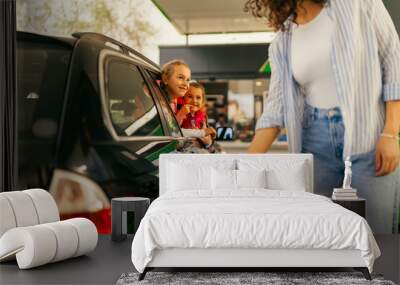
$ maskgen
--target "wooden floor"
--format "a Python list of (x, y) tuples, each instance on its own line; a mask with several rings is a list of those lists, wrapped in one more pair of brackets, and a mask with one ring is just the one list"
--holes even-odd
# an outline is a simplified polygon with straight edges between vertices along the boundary
[[(98, 245), (95, 251), (87, 256), (84, 256), (28, 270), (19, 270), (17, 266), (16, 262), (9, 262), (0, 265), (0, 285), (33, 284), (115, 284), (122, 273), (135, 271), (131, 261), (130, 254), (132, 237), (123, 242), (117, 243), (111, 241), (109, 235), (100, 235)], [(379, 273), (384, 275), (385, 279), (391, 280), (398, 284), (400, 283), (400, 235), (377, 235), (376, 239), (382, 252), (382, 256), (376, 261), (374, 268), (374, 273)]]

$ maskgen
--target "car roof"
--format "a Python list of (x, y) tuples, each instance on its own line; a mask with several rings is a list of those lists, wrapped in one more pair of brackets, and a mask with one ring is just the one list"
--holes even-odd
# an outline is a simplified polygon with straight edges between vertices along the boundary
[(73, 47), (78, 39), (68, 37), (56, 36), (51, 35), (47, 35), (36, 33), (21, 31), (17, 31), (17, 39), (19, 40), (30, 39), (34, 40), (35, 39), (39, 39), (43, 41), (55, 41), (59, 43), (65, 44), (71, 47)]
[(160, 70), (160, 66), (143, 55), (139, 52), (128, 46), (116, 40), (105, 35), (99, 33), (89, 32), (81, 32), (73, 33), (71, 37), (67, 37), (51, 35), (46, 35), (35, 33), (29, 32), (17, 31), (17, 39), (36, 39), (40, 38), (43, 41), (56, 41), (59, 43), (65, 44), (71, 47), (75, 45), (78, 40), (83, 39), (89, 39), (98, 41), (102, 42), (105, 46), (109, 43), (116, 45), (120, 48), (121, 52), (128, 55), (131, 54), (140, 58), (147, 63), (156, 70)]
[(116, 40), (105, 35), (99, 33), (89, 32), (86, 32), (82, 33), (73, 33), (73, 37), (81, 39), (82, 38), (87, 38), (101, 41), (105, 43), (110, 43), (116, 45), (120, 48), (123, 53), (129, 55), (129, 52), (130, 53), (140, 58), (150, 65), (154, 68), (159, 69), (159, 65), (155, 63), (143, 55), (139, 52), (128, 46)]

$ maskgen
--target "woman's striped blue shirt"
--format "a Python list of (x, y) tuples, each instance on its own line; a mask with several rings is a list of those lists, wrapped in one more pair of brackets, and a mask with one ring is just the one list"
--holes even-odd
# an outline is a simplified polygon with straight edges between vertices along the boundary
[[(381, 0), (327, 0), (326, 9), (334, 24), (332, 43), (331, 59), (336, 85), (336, 93), (343, 116), (345, 128), (344, 149), (343, 157), (373, 151), (385, 122), (385, 101), (400, 100), (400, 44), (399, 37), (390, 16)], [(256, 129), (272, 127), (287, 127), (290, 152), (301, 152), (301, 133), (305, 98), (292, 75), (291, 60), (291, 39), (292, 23), (290, 19), (285, 23), (287, 30), (278, 32), (269, 49), (269, 53), (272, 71), (268, 96), (264, 104), (264, 111), (257, 123)]]

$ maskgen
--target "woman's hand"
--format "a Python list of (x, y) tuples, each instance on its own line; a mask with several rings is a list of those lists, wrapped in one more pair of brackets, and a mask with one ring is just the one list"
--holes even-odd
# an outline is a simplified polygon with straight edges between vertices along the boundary
[(400, 151), (399, 147), (398, 136), (400, 129), (400, 100), (393, 101), (386, 101), (386, 108), (385, 125), (382, 132), (383, 134), (378, 141), (376, 148), (376, 176), (381, 176), (386, 175), (394, 171), (398, 167), (400, 158)]
[(376, 149), (375, 160), (376, 172), (376, 176), (383, 176), (388, 174), (392, 172), (399, 166), (400, 156), (400, 151), (399, 144), (398, 140), (394, 138), (384, 137), (380, 137), (377, 144)]

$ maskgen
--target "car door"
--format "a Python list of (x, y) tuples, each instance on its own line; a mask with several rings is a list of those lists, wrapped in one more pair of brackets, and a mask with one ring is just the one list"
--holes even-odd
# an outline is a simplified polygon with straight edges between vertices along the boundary
[(169, 127), (158, 98), (154, 96), (154, 90), (144, 76), (142, 66), (147, 64), (139, 59), (108, 50), (103, 50), (100, 55), (100, 91), (103, 121), (110, 135), (109, 139), (93, 146), (97, 156), (102, 162), (103, 172), (108, 178), (106, 187), (109, 197), (130, 196), (143, 196), (153, 198), (158, 197), (158, 158), (160, 154), (176, 150), (180, 136), (179, 125), (174, 132)]

